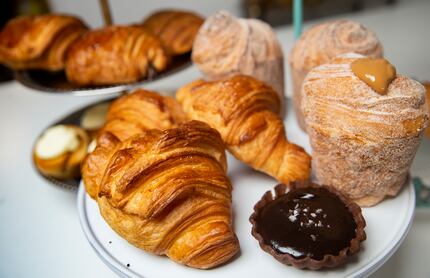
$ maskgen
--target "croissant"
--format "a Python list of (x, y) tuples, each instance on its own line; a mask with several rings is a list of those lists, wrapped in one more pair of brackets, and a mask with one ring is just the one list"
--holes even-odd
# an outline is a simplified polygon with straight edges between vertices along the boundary
[(318, 179), (321, 183), (333, 186), (362, 206), (374, 206), (388, 196), (396, 196), (407, 180), (409, 171), (417, 150), (423, 133), (428, 121), (428, 112), (425, 103), (425, 89), (421, 84), (403, 75), (398, 75), (391, 81), (385, 94), (378, 93), (355, 75), (351, 69), (351, 62), (365, 57), (362, 55), (351, 53), (338, 56), (329, 63), (317, 67), (311, 70), (304, 81), (303, 88), (302, 110), (304, 114), (311, 144), (315, 172)]
[(305, 131), (306, 130), (304, 122), (303, 114), (301, 110), (302, 86), (303, 81), (309, 71), (315, 67), (327, 63), (337, 55), (352, 52), (362, 54), (374, 58), (382, 57), (383, 53), (383, 48), (375, 33), (368, 29), (358, 22), (343, 19), (341, 20), (334, 20), (322, 23), (314, 26), (304, 33), (295, 44), (289, 56), (289, 62), (291, 67), (293, 91), (293, 97), (295, 113), (300, 127)]
[(192, 59), (194, 63), (204, 75), (206, 79), (215, 80), (231, 77), (238, 74), (249, 75), (258, 79), (269, 85), (278, 93), (281, 104), (280, 114), (284, 112), (284, 58), (282, 48), (273, 30), (269, 25), (262, 21), (254, 19), (245, 19), (237, 18), (230, 14), (224, 11), (220, 11), (206, 19), (199, 31), (195, 39), (192, 52)]
[(83, 176), (88, 193), (95, 199), (95, 192), (90, 188), (96, 188), (101, 181), (107, 159), (106, 155), (112, 151), (113, 147), (112, 142), (121, 142), (150, 129), (167, 129), (177, 127), (177, 125), (186, 121), (186, 117), (179, 104), (173, 98), (166, 96), (161, 96), (155, 92), (148, 91), (143, 89), (138, 89), (133, 92), (117, 99), (111, 103), (106, 116), (106, 122), (103, 127), (99, 130), (96, 142), (97, 147), (92, 154), (86, 158), (86, 163), (83, 164)]
[(203, 21), (203, 19), (198, 15), (192, 12), (175, 10), (161, 10), (151, 15), (145, 19), (142, 25), (151, 31), (160, 38), (163, 44), (171, 55), (180, 55), (191, 51), (194, 39)]
[(0, 32), (0, 62), (14, 69), (41, 69), (53, 71), (63, 70), (67, 51), (69, 47), (87, 28), (81, 20), (73, 16), (48, 14), (49, 15), (29, 16), (23, 16), (10, 20)]
[[(166, 255), (176, 262), (192, 267), (204, 269), (214, 267), (227, 261), (239, 251), (239, 243), (232, 229), (231, 196), (232, 187), (226, 175), (226, 159), (223, 143), (218, 132), (201, 122), (193, 121), (165, 131), (150, 130), (120, 143), (111, 133), (101, 137), (103, 141), (89, 157), (100, 154), (98, 148), (103, 148), (103, 155), (98, 158), (106, 166), (103, 171), (103, 179), (99, 185), (88, 186), (85, 173), (91, 168), (83, 167), (84, 180), (88, 193), (97, 200), (102, 215), (108, 224), (121, 236), (134, 245), (149, 252), (160, 255)], [(84, 163), (88, 163), (88, 158)]]
[(280, 101), (276, 92), (270, 87), (250, 76), (239, 75), (225, 80), (208, 82), (201, 80), (195, 81), (183, 87), (177, 92), (176, 97), (189, 117), (193, 119), (205, 122), (219, 131), (229, 151), (238, 159), (256, 169), (264, 172), (284, 183), (296, 180), (304, 180), (309, 178), (311, 157), (300, 147), (291, 143), (287, 140), (282, 120), (278, 115), (280, 108)]
[(68, 53), (66, 63), (66, 73), (68, 80), (80, 85), (103, 85), (124, 83), (137, 81), (147, 76), (150, 67), (154, 68), (157, 72), (163, 71), (168, 65), (170, 58), (168, 54), (157, 37), (144, 29), (136, 26), (112, 26), (102, 29), (88, 32), (76, 41), (71, 47)]

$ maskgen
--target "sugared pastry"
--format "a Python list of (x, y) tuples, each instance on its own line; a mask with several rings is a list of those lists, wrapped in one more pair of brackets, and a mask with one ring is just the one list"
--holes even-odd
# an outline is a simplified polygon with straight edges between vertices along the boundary
[(284, 101), (284, 72), (283, 53), (279, 42), (274, 32), (270, 26), (262, 21), (254, 19), (246, 19), (236, 18), (225, 11), (221, 11), (209, 17), (202, 26), (199, 31), (194, 42), (192, 54), (192, 60), (202, 72), (207, 79), (214, 80), (226, 78), (240, 74), (249, 75), (264, 82), (272, 87), (278, 94), (282, 108)]
[[(430, 110), (430, 83), (426, 83), (428, 82), (422, 84), (425, 86), (426, 90), (426, 101), (429, 112)], [(429, 138), (430, 138), (430, 126), (429, 124), (425, 131), (425, 135)]]
[(301, 111), (302, 87), (303, 80), (311, 69), (317, 66), (328, 63), (331, 59), (340, 54), (351, 52), (362, 54), (372, 58), (377, 58), (382, 57), (383, 53), (382, 45), (374, 33), (359, 23), (349, 20), (333, 20), (314, 26), (305, 32), (295, 44), (289, 56), (289, 62), (291, 69), (292, 77), (294, 109), (300, 127), (305, 131), (303, 115)]
[(137, 81), (147, 76), (150, 67), (154, 68), (156, 72), (161, 72), (167, 68), (170, 58), (167, 52), (163, 47), (160, 40), (154, 35), (151, 32), (137, 26), (112, 26), (101, 29), (90, 31), (86, 33), (73, 43), (68, 52), (66, 63), (66, 73), (68, 80), (80, 85), (100, 85), (117, 84)]
[(197, 80), (179, 89), (176, 95), (177, 99), (190, 118), (208, 123), (212, 127), (219, 131), (229, 151), (238, 159), (255, 169), (266, 173), (282, 182), (288, 182), (296, 180), (305, 180), (310, 176), (311, 157), (299, 146), (289, 142), (286, 137), (283, 122), (279, 115), (281, 104), (277, 93), (270, 87), (255, 78), (248, 76), (239, 75), (224, 80), (216, 81), (209, 81)]
[(53, 14), (30, 16), (23, 16), (10, 20), (0, 32), (0, 62), (14, 69), (41, 69), (53, 71), (57, 71), (63, 69), (67, 51), (69, 47), (87, 28), (81, 20), (72, 16)]
[[(114, 231), (137, 247), (157, 255), (165, 255), (174, 261), (191, 267), (205, 269), (215, 267), (228, 261), (239, 251), (239, 243), (232, 227), (232, 188), (226, 173), (227, 168), (224, 145), (218, 132), (202, 122), (192, 121), (164, 131), (153, 129), (122, 142), (108, 135), (96, 150), (103, 145), (107, 153), (105, 162), (106, 168), (100, 169), (104, 177), (101, 183), (89, 186), (84, 178), (87, 191), (98, 203), (102, 216)], [(84, 177), (88, 168), (83, 165)]]
[(252, 225), (252, 234), (259, 242), (261, 248), (282, 263), (296, 267), (315, 270), (327, 267), (335, 267), (345, 262), (349, 256), (353, 255), (359, 251), (361, 243), (367, 238), (364, 229), (366, 225), (359, 206), (333, 188), (310, 183), (292, 183), (288, 185), (281, 184), (275, 187), (275, 196), (271, 191), (267, 191), (255, 206), (254, 211), (250, 218)]
[(56, 125), (45, 130), (41, 137), (37, 140), (33, 154), (36, 167), (45, 175), (61, 179), (68, 179), (80, 177), (80, 165), (86, 154), (89, 141), (89, 137), (83, 129), (77, 126), (69, 125)]
[(160, 38), (163, 44), (170, 54), (175, 55), (183, 54), (191, 51), (194, 39), (198, 31), (204, 20), (201, 16), (189, 11), (173, 10), (162, 10), (154, 13), (144, 20), (143, 26), (151, 31)]
[(187, 121), (186, 116), (181, 107), (172, 97), (162, 96), (156, 93), (142, 89), (138, 89), (133, 92), (123, 96), (112, 102), (107, 115), (105, 124), (98, 133), (97, 141), (88, 150), (90, 154), (86, 157), (82, 169), (83, 178), (88, 193), (92, 196), (96, 193), (92, 191), (100, 184), (103, 177), (104, 170), (107, 166), (109, 156), (115, 147), (116, 143), (127, 140), (132, 137), (143, 133), (147, 130), (154, 129), (162, 130), (177, 127), (178, 125)]
[(421, 84), (402, 75), (397, 74), (394, 68), (388, 61), (379, 59), (370, 59), (358, 54), (342, 54), (327, 64), (322, 65), (311, 70), (304, 81), (302, 107), (312, 148), (313, 165), (318, 179), (321, 183), (333, 186), (362, 206), (373, 206), (388, 196), (396, 196), (407, 179), (409, 170), (428, 120), (428, 112), (425, 103), (425, 89)]

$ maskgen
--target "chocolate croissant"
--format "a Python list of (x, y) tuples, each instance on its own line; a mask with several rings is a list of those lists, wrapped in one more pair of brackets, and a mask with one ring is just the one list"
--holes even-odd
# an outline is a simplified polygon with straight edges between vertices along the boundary
[(278, 115), (280, 108), (280, 101), (276, 92), (270, 87), (254, 78), (247, 76), (240, 75), (220, 81), (207, 82), (202, 80), (195, 81), (183, 87), (177, 92), (176, 97), (189, 117), (193, 119), (205, 122), (219, 131), (229, 151), (238, 159), (256, 169), (264, 172), (284, 183), (296, 180), (304, 180), (309, 178), (311, 157), (300, 147), (291, 143), (287, 140), (282, 120)]
[(304, 81), (303, 88), (302, 110), (304, 114), (312, 148), (313, 160), (317, 178), (321, 183), (333, 186), (362, 206), (372, 206), (380, 202), (387, 196), (396, 196), (408, 178), (409, 170), (419, 145), (424, 130), (428, 123), (428, 113), (425, 101), (425, 89), (421, 84), (405, 76), (399, 74), (392, 80), (384, 94), (379, 93), (355, 75), (351, 68), (352, 62), (365, 57), (358, 54), (350, 53), (338, 56), (329, 63), (317, 67), (311, 70)]
[(100, 184), (104, 170), (106, 167), (108, 153), (112, 152), (113, 148), (112, 141), (117, 143), (124, 141), (149, 129), (166, 129), (173, 128), (186, 121), (186, 117), (179, 104), (173, 98), (159, 95), (155, 92), (148, 91), (143, 89), (138, 89), (133, 92), (123, 96), (113, 101), (109, 108), (106, 118), (106, 122), (99, 132), (96, 141), (97, 148), (87, 157), (82, 169), (83, 176), (88, 193), (94, 198), (96, 193), (91, 190), (95, 188)]
[(49, 15), (29, 16), (23, 16), (10, 20), (0, 32), (0, 62), (14, 69), (40, 69), (54, 71), (63, 70), (66, 57), (66, 52), (70, 46), (87, 28), (81, 20), (75, 17), (64, 15), (47, 14)]
[(160, 38), (163, 44), (170, 54), (175, 55), (183, 54), (191, 51), (195, 36), (203, 22), (203, 18), (196, 14), (188, 11), (172, 10), (161, 10), (151, 15), (145, 19), (142, 25)]
[(151, 67), (158, 72), (165, 70), (169, 62), (170, 58), (167, 52), (163, 47), (159, 39), (150, 32), (136, 26), (113, 26), (102, 29), (88, 32), (77, 40), (70, 49), (67, 56), (66, 65), (66, 73), (68, 80), (80, 85), (103, 85), (133, 82), (146, 77)]
[(108, 132), (103, 141), (90, 156), (97, 155), (98, 148), (104, 148), (104, 161), (103, 178), (100, 184), (90, 186), (85, 178), (88, 168), (83, 168), (84, 180), (88, 193), (97, 200), (102, 215), (108, 224), (120, 235), (134, 245), (149, 252), (160, 255), (166, 255), (176, 262), (192, 267), (205, 269), (217, 266), (227, 261), (239, 251), (239, 244), (232, 227), (231, 196), (232, 187), (226, 175), (226, 161), (224, 145), (218, 132), (201, 122), (193, 121), (165, 131), (150, 130), (121, 142)]

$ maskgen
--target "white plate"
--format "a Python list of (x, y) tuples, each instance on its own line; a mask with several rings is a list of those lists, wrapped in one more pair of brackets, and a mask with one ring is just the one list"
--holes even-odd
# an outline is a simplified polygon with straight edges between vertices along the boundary
[[(314, 271), (305, 271), (281, 264), (268, 254), (262, 251), (257, 242), (251, 235), (251, 225), (248, 220), (254, 205), (267, 190), (271, 190), (277, 183), (274, 179), (255, 171), (228, 155), (228, 173), (233, 185), (233, 208), (235, 231), (240, 242), (241, 252), (234, 260), (220, 267), (210, 270), (197, 270), (177, 264), (163, 256), (158, 256), (147, 253), (131, 245), (115, 233), (107, 224), (100, 215), (97, 204), (86, 194), (82, 183), (79, 189), (77, 202), (80, 220), (83, 230), (89, 242), (101, 259), (115, 272), (122, 277), (175, 277), (179, 278), (208, 277), (263, 277), (267, 275), (271, 277), (319, 277), (323, 276), (338, 277), (366, 277), (381, 267), (397, 249), (409, 230), (413, 217), (415, 205), (415, 194), (413, 184), (408, 184), (396, 198), (386, 200), (377, 206), (363, 209), (363, 214), (367, 224), (366, 231), (367, 239), (363, 244), (363, 249), (345, 265), (332, 270)], [(310, 151), (307, 135), (300, 131), (291, 112), (286, 123), (288, 135), (290, 140), (303, 146)]]

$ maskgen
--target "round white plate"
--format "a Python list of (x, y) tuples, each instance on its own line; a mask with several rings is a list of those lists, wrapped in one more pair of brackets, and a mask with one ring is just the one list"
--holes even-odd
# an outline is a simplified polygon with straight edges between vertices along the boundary
[[(235, 229), (241, 248), (240, 255), (225, 265), (211, 270), (197, 270), (177, 264), (163, 256), (158, 256), (147, 253), (133, 246), (116, 234), (103, 219), (99, 212), (96, 202), (87, 195), (82, 184), (79, 189), (77, 202), (80, 220), (83, 230), (89, 242), (101, 259), (115, 272), (122, 277), (175, 277), (179, 278), (208, 277), (264, 277), (268, 275), (272, 277), (319, 277), (326, 275), (333, 277), (366, 277), (381, 267), (397, 249), (409, 230), (413, 217), (415, 205), (415, 194), (413, 184), (408, 184), (396, 198), (386, 200), (375, 207), (363, 209), (363, 214), (367, 224), (366, 231), (367, 239), (363, 244), (363, 249), (345, 265), (331, 270), (315, 271), (301, 270), (281, 264), (268, 254), (261, 250), (257, 241), (251, 236), (251, 225), (248, 220), (253, 210), (253, 206), (267, 190), (272, 190), (277, 183), (274, 179), (255, 171), (228, 155), (228, 174), (233, 185), (233, 210)], [(289, 140), (301, 145), (310, 151), (307, 135), (299, 130), (292, 112), (287, 118), (286, 124)]]

